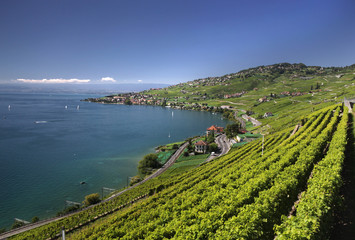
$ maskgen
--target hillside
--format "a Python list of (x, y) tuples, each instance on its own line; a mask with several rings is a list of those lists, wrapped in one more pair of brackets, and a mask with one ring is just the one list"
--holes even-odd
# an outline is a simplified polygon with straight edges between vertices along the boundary
[[(337, 196), (346, 140), (347, 113), (339, 119), (340, 107), (331, 107), (312, 116), (298, 134), (289, 138), (288, 132), (280, 133), (269, 137), (265, 144), (268, 151), (264, 156), (260, 156), (260, 140), (235, 151), (213, 162), (184, 174), (179, 178), (164, 182), (157, 189), (156, 194), (142, 202), (120, 212), (71, 236), (71, 239), (104, 238), (111, 239), (115, 238), (130, 239), (161, 239), (165, 238), (188, 239), (274, 239), (298, 239), (307, 237), (324, 239), (329, 228), (330, 208)], [(296, 206), (296, 214), (292, 209), (299, 197), (299, 202)], [(329, 140), (330, 144), (327, 152), (323, 151)], [(296, 215), (290, 218), (286, 215)]]
[[(176, 109), (199, 110), (223, 112), (227, 109), (234, 111), (248, 111), (249, 115), (260, 120), (266, 125), (273, 127), (270, 131), (280, 130), (284, 125), (278, 125), (285, 122), (289, 126), (298, 123), (294, 120), (299, 120), (306, 109), (316, 110), (328, 105), (340, 102), (346, 97), (355, 97), (355, 64), (347, 67), (331, 67), (309, 66), (302, 64), (281, 63), (267, 66), (261, 66), (222, 76), (204, 78), (159, 89), (153, 89), (137, 93), (122, 94), (89, 100), (105, 103), (118, 103), (167, 106)], [(274, 117), (267, 119), (261, 118), (267, 112), (272, 112)], [(278, 124), (274, 124), (275, 120), (280, 120)], [(293, 110), (292, 116), (288, 113)]]
[(64, 224), (69, 232), (68, 239), (161, 239), (165, 238), (186, 239), (275, 239), (325, 239), (331, 229), (335, 205), (339, 200), (338, 196), (341, 189), (341, 173), (345, 158), (345, 149), (347, 142), (347, 130), (348, 118), (347, 109), (343, 109), (341, 105), (333, 105), (307, 116), (304, 126), (295, 134), (290, 136), (291, 128), (266, 137), (264, 145), (264, 155), (261, 157), (261, 140), (254, 141), (215, 160), (193, 169), (163, 176), (148, 182), (112, 202), (107, 202), (89, 210), (14, 237), (14, 239), (44, 239), (55, 236)]
[[(112, 200), (54, 222), (12, 237), (11, 239), (57, 239), (63, 225), (67, 231), (67, 239), (271, 239), (352, 239), (354, 218), (353, 183), (355, 174), (353, 114), (348, 113), (348, 108), (342, 104), (344, 97), (350, 98), (355, 96), (355, 65), (343, 68), (333, 68), (311, 67), (300, 64), (285, 64), (258, 67), (219, 77), (201, 79), (161, 89), (155, 89), (138, 93), (124, 94), (89, 100), (98, 102), (161, 105), (176, 108), (224, 112), (224, 116), (233, 118), (244, 112), (260, 120), (263, 124), (255, 127), (249, 125), (249, 129), (265, 134), (264, 144), (261, 138), (237, 148), (232, 148), (228, 154), (196, 167), (170, 169), (157, 178), (150, 180)], [(272, 116), (265, 118), (260, 117), (266, 112), (272, 112)], [(301, 126), (295, 134), (291, 134), (296, 124)]]
[[(318, 105), (325, 106), (329, 103), (341, 102), (344, 97), (353, 97), (355, 94), (355, 64), (345, 68), (337, 67), (330, 67), (308, 66), (301, 64), (297, 64), (281, 63), (268, 66), (261, 66), (226, 75), (221, 77), (210, 77), (196, 80), (180, 84), (159, 90), (148, 91), (143, 93), (154, 95), (159, 99), (164, 99), (170, 106), (185, 109), (197, 109), (212, 110), (217, 107), (228, 106), (235, 110), (242, 110), (249, 111), (253, 117), (261, 119), (265, 112), (271, 112), (276, 116), (269, 120), (262, 120), (266, 124), (270, 123), (276, 120), (282, 120), (294, 124), (291, 118), (296, 119), (295, 114), (307, 108), (319, 109)], [(288, 113), (291, 107), (294, 111), (292, 117)]]

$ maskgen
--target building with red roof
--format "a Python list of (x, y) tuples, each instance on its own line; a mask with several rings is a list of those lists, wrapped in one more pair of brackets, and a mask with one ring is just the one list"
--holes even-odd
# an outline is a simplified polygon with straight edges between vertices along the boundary
[(211, 134), (213, 132), (215, 134), (219, 133), (223, 133), (224, 132), (224, 128), (223, 127), (219, 127), (215, 125), (210, 126), (212, 127), (207, 128), (207, 135)]

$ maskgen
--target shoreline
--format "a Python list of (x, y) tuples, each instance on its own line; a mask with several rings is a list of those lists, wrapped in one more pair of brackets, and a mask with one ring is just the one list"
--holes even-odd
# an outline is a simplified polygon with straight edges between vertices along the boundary
[[(31, 219), (31, 217), (35, 216), (39, 216), (41, 220), (42, 219), (46, 219), (49, 216), (54, 216), (57, 212), (62, 210), (61, 200), (59, 200), (59, 204), (51, 205), (52, 206), (59, 206), (58, 210), (55, 209), (57, 208), (50, 209), (53, 210), (49, 213), (45, 213), (49, 208), (44, 207), (42, 212), (42, 208), (37, 208), (36, 207), (34, 211), (28, 211), (29, 212), (29, 216), (27, 216), (25, 211), (17, 212), (11, 210), (3, 219), (8, 220), (8, 224), (4, 225), (8, 230), (9, 228), (13, 222), (11, 221), (10, 220), (12, 216), (21, 218), (27, 220)], [(146, 145), (142, 148), (140, 146), (136, 146), (136, 148), (142, 149), (146, 149), (146, 152), (144, 152), (140, 155), (143, 156), (149, 153), (154, 152), (155, 148), (160, 145), (165, 144), (171, 143), (181, 140), (175, 138), (182, 134), (177, 134), (172, 132), (172, 138), (167, 138), (168, 134), (165, 135), (166, 139), (163, 138), (159, 138), (164, 142), (156, 144), (153, 144), (147, 148), (145, 147)], [(79, 102), (80, 100), (80, 96), (70, 94), (59, 98), (56, 96), (54, 96), (55, 101), (51, 101), (54, 105), (55, 112), (64, 112), (64, 105), (61, 103), (68, 101), (68, 96), (75, 96), (74, 98), (70, 98), (70, 102), (71, 101), (75, 100), (75, 102)], [(80, 109), (79, 111), (75, 111), (67, 112), (69, 113), (64, 115), (67, 116), (78, 116), (86, 111), (92, 109), (97, 109), (97, 107), (95, 108), (86, 106), (83, 104), (80, 105)], [(221, 122), (225, 122), (228, 120), (226, 119), (223, 121), (220, 121), (220, 118), (214, 117), (213, 118), (211, 114), (205, 115), (200, 115), (198, 114), (196, 119), (205, 118), (207, 119), (206, 122), (211, 121), (216, 121), (217, 124), (223, 125), (223, 123)], [(66, 199), (70, 200), (75, 201), (80, 201), (84, 198), (77, 199), (75, 194), (73, 196), (71, 189), (79, 189), (75, 187), (71, 187), (68, 192), (66, 192), (61, 195), (65, 195), (70, 196)], [(78, 186), (80, 181), (85, 181), (90, 184), (84, 184), (87, 186), (91, 185), (90, 186), (90, 190), (94, 185), (91, 184), (96, 180), (96, 176), (97, 175), (93, 176), (92, 180), (89, 179), (89, 183), (86, 178), (78, 178), (78, 180), (74, 182)], [(20, 113), (20, 106), (22, 111), (23, 106), (18, 103), (14, 102), (14, 106), (18, 106), (10, 113), (13, 114), (11, 115)], [(116, 180), (115, 186), (112, 186), (114, 188), (117, 188), (117, 185), (123, 184), (122, 185), (123, 188), (126, 184), (125, 183), (126, 177), (122, 176), (120, 180), (119, 179), (118, 184)], [(45, 96), (43, 100), (46, 102), (51, 102), (49, 101), (53, 98), (52, 96), (48, 96), (44, 93)], [(35, 95), (30, 95), (30, 97), (25, 96), (26, 101), (29, 101), (26, 99), (33, 99), (37, 96), (34, 94)], [(180, 116), (185, 117), (185, 115), (188, 117), (191, 116), (193, 119), (195, 115), (186, 114)], [(196, 133), (200, 134), (205, 131), (204, 130), (200, 131), (195, 129)], [(90, 191), (89, 193), (85, 193), (83, 196), (87, 195), (90, 193), (94, 192), (98, 192), (101, 190), (96, 190), (98, 191)], [(190, 134), (187, 134), (187, 135), (180, 139), (183, 140), (190, 136)], [(174, 121), (179, 115), (176, 111), (176, 113), (174, 117)], [(62, 122), (64, 121), (56, 121), (52, 124), (57, 124)], [(153, 109), (152, 113), (155, 114), (154, 112), (158, 112), (162, 112), (157, 110), (155, 111)], [(104, 111), (111, 111), (110, 108), (105, 108), (106, 110)], [(8, 203), (4, 201), (4, 206), (9, 205)], [(61, 197), (55, 197), (52, 199), (61, 199)], [(107, 160), (109, 160), (110, 154), (107, 155)], [(116, 157), (120, 155), (121, 154), (111, 155)], [(134, 167), (134, 172), (137, 173), (136, 169), (138, 168)], [(48, 127), (49, 125), (50, 124), (45, 125), (47, 126), (43, 125), (43, 127)], [(137, 163), (140, 159), (140, 157), (137, 157)], [(80, 158), (79, 158), (81, 163), (83, 163), (82, 159)], [(33, 106), (38, 110), (35, 104)], [(153, 105), (144, 105), (147, 106), (155, 106)], [(187, 110), (185, 109), (176, 109), (179, 110)], [(106, 157), (104, 157), (103, 160), (106, 160)], [(85, 156), (81, 154), (82, 157), (86, 157)], [(38, 213), (37, 214), (37, 209), (39, 209)], [(21, 212), (23, 212), (24, 217), (21, 213)], [(166, 108), (167, 111), (170, 108)], [(70, 122), (76, 122), (71, 120)], [(104, 187), (107, 184), (103, 184)], [(16, 206), (13, 203), (12, 206)], [(32, 209), (30, 206), (28, 209)], [(78, 105), (73, 103), (75, 106)], [(33, 212), (35, 213), (34, 214), (30, 214)], [(98, 108), (101, 109), (105, 109), (103, 108)], [(46, 100), (47, 98), (50, 100)], [(40, 110), (38, 111), (41, 111), (42, 107)], [(131, 152), (131, 148), (129, 151)], [(111, 187), (111, 186), (107, 186), (107, 187)], [(50, 192), (47, 194), (51, 194)], [(181, 123), (179, 126), (182, 125)], [(32, 127), (33, 125), (29, 126)], [(71, 114), (74, 113), (74, 115)], [(32, 120), (31, 123), (33, 123)], [(76, 162), (78, 162), (77, 159)], [(61, 187), (60, 192), (62, 188)], [(13, 96), (16, 97), (18, 96)], [(64, 99), (63, 101), (61, 100)], [(117, 112), (119, 111), (114, 111)], [(207, 117), (210, 116), (212, 117)], [(177, 123), (176, 121), (175, 124)], [(102, 157), (97, 157), (100, 158)], [(99, 165), (102, 166), (104, 165)], [(88, 176), (90, 175), (85, 175)], [(82, 188), (81, 186), (80, 189)], [(55, 201), (50, 201), (53, 202)]]
[[(5, 239), (12, 236), (25, 232), (50, 223), (55, 222), (67, 217), (75, 215), (99, 205), (103, 203), (108, 202), (128, 191), (143, 184), (144, 183), (160, 175), (166, 171), (170, 166), (172, 166), (177, 159), (182, 153), (189, 142), (185, 142), (169, 159), (163, 166), (143, 180), (137, 183), (122, 190), (119, 190), (119, 192), (112, 195), (96, 204), (86, 207), (78, 211), (72, 212), (62, 216), (50, 218), (48, 219), (42, 220), (36, 223), (31, 223), (15, 229), (6, 232), (0, 235), (0, 239)], [(71, 232), (68, 230), (66, 230), (66, 233)], [(98, 216), (95, 220), (100, 219)], [(61, 233), (57, 236), (60, 237)], [(103, 217), (107, 215), (103, 215)]]

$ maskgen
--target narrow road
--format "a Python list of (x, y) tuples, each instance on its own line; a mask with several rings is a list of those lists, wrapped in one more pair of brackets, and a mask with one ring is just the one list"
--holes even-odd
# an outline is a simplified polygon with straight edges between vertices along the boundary
[(253, 126), (260, 126), (262, 123), (254, 118), (249, 116), (245, 114), (243, 114), (242, 117), (244, 119), (247, 121), (248, 121), (252, 122)]
[(108, 201), (120, 195), (129, 190), (142, 184), (147, 181), (160, 175), (164, 172), (171, 166), (173, 165), (178, 158), (183, 152), (186, 147), (187, 147), (188, 143), (189, 142), (186, 142), (177, 150), (163, 166), (163, 167), (159, 169), (155, 172), (140, 182), (126, 189), (125, 189), (120, 192), (113, 195), (103, 201), (104, 202)]
[(188, 144), (188, 142), (187, 142), (180, 146), (180, 147), (169, 159), (163, 166), (163, 167), (159, 169), (140, 182), (121, 191), (115, 194), (95, 205), (92, 205), (79, 211), (65, 215), (66, 216), (56, 217), (40, 221), (36, 223), (32, 223), (16, 229), (0, 234), (0, 238), (1, 240), (32, 229), (51, 223), (62, 219), (69, 216), (74, 215), (80, 212), (84, 211), (100, 204), (101, 203), (109, 201), (116, 197), (117, 197), (130, 190), (140, 185), (153, 178), (157, 177), (167, 170), (169, 167), (173, 165), (180, 155), (181, 155)]
[(237, 105), (246, 105), (244, 103), (234, 102), (228, 101), (218, 100), (218, 102), (226, 102), (230, 104)]
[(229, 141), (224, 133), (223, 135), (221, 135), (216, 139), (217, 143), (221, 150), (221, 152), (219, 156), (226, 154), (230, 149), (230, 145)]
[(238, 112), (239, 111), (235, 111), (234, 114), (235, 119), (239, 122), (240, 122), (242, 130), (243, 129), (247, 128), (246, 127), (246, 124), (244, 120), (243, 119), (243, 118), (237, 116)]
[(216, 137), (215, 141), (220, 149), (220, 154), (216, 155), (210, 155), (206, 160), (206, 162), (208, 162), (215, 158), (223, 155), (227, 153), (230, 149), (230, 145), (229, 141), (226, 136), (227, 135), (223, 134)]

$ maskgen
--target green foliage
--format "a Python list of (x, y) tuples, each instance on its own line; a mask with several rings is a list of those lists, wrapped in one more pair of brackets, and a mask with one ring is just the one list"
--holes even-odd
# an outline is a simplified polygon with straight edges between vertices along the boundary
[(185, 156), (185, 155), (179, 157), (176, 162), (171, 168), (173, 169), (190, 166), (195, 166), (200, 164), (206, 160), (209, 155), (210, 154), (197, 154), (199, 155), (194, 155), (188, 156), (190, 155)]
[(225, 129), (226, 136), (230, 139), (231, 139), (237, 135), (238, 133), (239, 127), (240, 129), (240, 124), (236, 123), (232, 123), (234, 124), (228, 124)]
[(32, 223), (38, 222), (40, 220), (38, 216), (34, 216), (31, 220)]
[(89, 206), (100, 202), (100, 195), (98, 193), (95, 193), (85, 196), (85, 200), (83, 202), (85, 206)]
[(173, 148), (176, 148), (176, 144), (179, 147), (181, 145), (186, 141), (180, 141), (182, 142), (177, 142), (168, 144), (163, 146), (160, 146), (155, 149), (163, 151), (170, 150), (177, 150)]
[(131, 186), (143, 180), (142, 179), (142, 178), (138, 175), (133, 177), (130, 179), (130, 181), (129, 185)]
[(25, 225), (25, 223), (20, 221), (15, 220), (11, 227), (11, 229), (15, 229), (21, 227)]
[(296, 216), (292, 216), (291, 218), (283, 217), (283, 220), (281, 224), (275, 227), (277, 235), (276, 239), (326, 239), (331, 225), (331, 219), (334, 203), (337, 198), (342, 183), (341, 176), (342, 167), (345, 156), (344, 154), (347, 141), (347, 130), (348, 116), (346, 111), (330, 143), (329, 149), (327, 154), (313, 170), (312, 178), (310, 178), (307, 184), (307, 191), (302, 194), (300, 201), (296, 207)]
[(187, 152), (189, 153), (194, 152), (195, 148), (193, 144), (190, 142), (187, 147)]
[(210, 132), (212, 133), (208, 134), (208, 136), (206, 136), (206, 142), (209, 143), (213, 143), (215, 141), (215, 137), (214, 132)]
[[(338, 119), (335, 113), (332, 118), (332, 111), (328, 111), (311, 120), (295, 135), (287, 139), (282, 135), (265, 141), (265, 149), (274, 146), (265, 153), (264, 157), (260, 159), (260, 139), (246, 145), (217, 160), (195, 170), (195, 174), (183, 177), (185, 184), (175, 184), (170, 187), (166, 184), (158, 186), (159, 196), (148, 201), (143, 205), (137, 205), (135, 210), (121, 214), (119, 218), (125, 218), (125, 223), (117, 226), (115, 232), (124, 235), (113, 235), (128, 238), (134, 238), (139, 235), (143, 238), (156, 238), (160, 236), (188, 239), (204, 238), (213, 237), (217, 239), (235, 238), (258, 239), (271, 238), (273, 224), (278, 221), (280, 215), (292, 206), (295, 196), (307, 178), (312, 165), (319, 157), (328, 138)], [(96, 229), (90, 232), (96, 236), (102, 236), (101, 228), (107, 228), (100, 224)], [(169, 204), (157, 204), (157, 200), (164, 203), (168, 200)], [(215, 168), (222, 163), (218, 170)], [(106, 223), (109, 227), (112, 223)], [(178, 225), (179, 231), (175, 230)], [(257, 213), (262, 211), (262, 215)]]
[(69, 206), (67, 207), (63, 210), (59, 212), (58, 211), (56, 215), (57, 217), (60, 216), (73, 212), (77, 211), (80, 207), (79, 205), (72, 205), (74, 206)]
[(217, 152), (218, 150), (218, 145), (215, 143), (211, 143), (208, 148), (209, 152)]
[(234, 117), (234, 112), (230, 110), (225, 110), (222, 115), (223, 117), (228, 119), (232, 120), (236, 119)]
[[(62, 225), (71, 228), (84, 223), (108, 211), (117, 211), (70, 235), (74, 239), (161, 239), (165, 238), (186, 239), (273, 239), (276, 234), (274, 230), (274, 225), (281, 225), (281, 215), (287, 215), (294, 203), (299, 193), (312, 188), (308, 179), (313, 168), (321, 173), (330, 165), (332, 171), (327, 171), (320, 175), (328, 176), (335, 169), (331, 165), (322, 161), (336, 148), (329, 146), (328, 154), (323, 151), (328, 142), (338, 141), (338, 130), (344, 127), (344, 116), (339, 124), (339, 108), (332, 112), (337, 106), (331, 106), (306, 117), (304, 126), (290, 138), (290, 128), (265, 137), (264, 146), (264, 155), (261, 157), (261, 140), (257, 139), (241, 147), (232, 149), (229, 153), (210, 162), (191, 168), (188, 164), (197, 162), (197, 158), (204, 155), (184, 157), (172, 167), (181, 164), (179, 168), (172, 168), (167, 170), (167, 174), (146, 182), (114, 199), (77, 214), (19, 235), (14, 239), (47, 239), (58, 233)], [(150, 194), (147, 198), (125, 208), (122, 205), (144, 194)], [(321, 199), (327, 199), (328, 193), (316, 192), (319, 197), (313, 205), (318, 203), (323, 210)], [(184, 168), (184, 164), (189, 167), (190, 171), (179, 171)], [(319, 174), (313, 173), (313, 180)], [(342, 171), (340, 166), (336, 172)]]
[(124, 104), (128, 105), (132, 105), (132, 103), (129, 97), (127, 97), (124, 102)]
[(151, 153), (152, 154), (145, 155), (143, 159), (139, 162), (138, 167), (138, 172), (143, 176), (151, 173), (153, 169), (155, 169), (161, 167), (162, 165), (158, 160), (158, 158), (157, 154)]
[(166, 151), (162, 151), (157, 153), (158, 159), (157, 159), (161, 165), (165, 164), (168, 160), (175, 152), (175, 150), (170, 150)]

